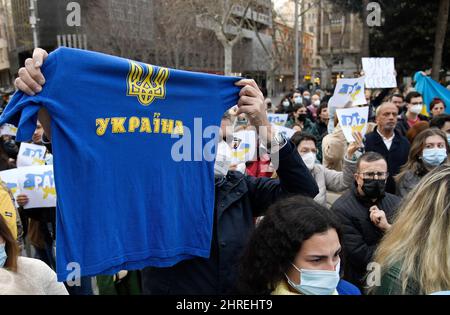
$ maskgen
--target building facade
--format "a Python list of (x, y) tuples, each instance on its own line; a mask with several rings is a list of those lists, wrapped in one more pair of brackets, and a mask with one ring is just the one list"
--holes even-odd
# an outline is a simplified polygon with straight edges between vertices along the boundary
[[(174, 68), (220, 74), (224, 69), (224, 48), (212, 30), (198, 24), (199, 8), (206, 4), (219, 5), (209, 0), (186, 1), (182, 0), (77, 0), (81, 17), (79, 24), (73, 26), (73, 13), (78, 9), (73, 6), (74, 0), (36, 0), (37, 40), (39, 46), (50, 51), (62, 46), (93, 50), (150, 63)], [(242, 38), (233, 49), (233, 72), (241, 75), (254, 77), (263, 87), (266, 83), (268, 72), (271, 68), (270, 64), (272, 41), (272, 0), (256, 0), (244, 18), (245, 0), (240, 4), (235, 0), (231, 13), (234, 20), (246, 20), (243, 24)], [(0, 63), (2, 69), (9, 69), (8, 77), (15, 77), (19, 68), (32, 53), (34, 47), (33, 30), (30, 24), (30, 0), (0, 0), (0, 8), (3, 12), (1, 22), (4, 32), (0, 31), (0, 51), (8, 50), (8, 63)], [(232, 36), (235, 31), (232, 27), (227, 27), (227, 36)], [(198, 8), (191, 4), (197, 2)]]
[(306, 31), (314, 34), (314, 46), (312, 58), (312, 80), (325, 88), (331, 88), (335, 84), (337, 79), (343, 77), (352, 77), (359, 76), (361, 69), (361, 62), (363, 26), (360, 16), (356, 13), (351, 13), (345, 12), (331, 1), (327, 0), (304, 0), (303, 6), (306, 11), (303, 27)]

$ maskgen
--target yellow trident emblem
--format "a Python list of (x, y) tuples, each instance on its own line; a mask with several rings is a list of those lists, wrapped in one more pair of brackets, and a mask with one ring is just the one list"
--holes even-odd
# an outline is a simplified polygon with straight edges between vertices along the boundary
[(169, 75), (169, 69), (160, 67), (155, 76), (154, 73), (156, 68), (150, 65), (146, 65), (147, 71), (145, 78), (144, 77), (144, 69), (140, 64), (130, 61), (130, 71), (127, 80), (127, 96), (136, 96), (141, 104), (148, 107), (155, 99), (155, 98), (164, 99), (166, 94), (166, 85)]

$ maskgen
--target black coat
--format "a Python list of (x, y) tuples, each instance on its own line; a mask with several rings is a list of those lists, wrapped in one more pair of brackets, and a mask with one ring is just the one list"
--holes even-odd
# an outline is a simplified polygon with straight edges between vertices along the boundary
[[(400, 135), (405, 136), (410, 128), (410, 127), (407, 121), (406, 114), (407, 113), (402, 113), (399, 118), (397, 124), (396, 129)], [(429, 118), (423, 115), (419, 114), (418, 116), (420, 121), (429, 121)]]
[(294, 145), (290, 142), (279, 151), (279, 168), (277, 172), (280, 179), (258, 178), (243, 175), (237, 172), (229, 172), (224, 183), (216, 186), (216, 193), (215, 216), (211, 249), (211, 254), (209, 259), (196, 258), (184, 261), (170, 268), (146, 268), (142, 274), (143, 294), (168, 295), (212, 295), (229, 293), (234, 289), (240, 256), (254, 228), (254, 218), (263, 215), (266, 209), (280, 197), (291, 194), (303, 194), (313, 198), (320, 192), (314, 179), (302, 160)]
[(395, 136), (390, 150), (388, 150), (382, 138), (378, 133), (376, 127), (374, 131), (366, 136), (365, 145), (365, 152), (376, 152), (382, 155), (386, 159), (388, 166), (389, 177), (387, 181), (386, 190), (388, 193), (395, 194), (396, 192), (396, 186), (395, 181), (393, 177), (399, 174), (401, 168), (408, 160), (408, 158), (410, 147), (409, 141), (404, 137), (400, 135), (396, 130), (395, 132)]
[(344, 279), (358, 286), (363, 290), (364, 282), (364, 278), (367, 273), (367, 266), (372, 260), (376, 248), (384, 233), (371, 222), (369, 209), (375, 205), (386, 213), (387, 220), (391, 224), (400, 202), (400, 198), (391, 194), (386, 194), (384, 198), (374, 203), (366, 200), (358, 196), (356, 187), (354, 187), (343, 195), (333, 204), (332, 208), (338, 215), (342, 223), (344, 262)]

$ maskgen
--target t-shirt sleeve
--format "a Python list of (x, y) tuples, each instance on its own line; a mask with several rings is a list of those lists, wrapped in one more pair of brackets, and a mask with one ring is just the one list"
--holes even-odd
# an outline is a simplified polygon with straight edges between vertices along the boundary
[(45, 101), (53, 88), (55, 78), (58, 50), (49, 55), (42, 68), (43, 74), (47, 82), (43, 87), (43, 91), (35, 96), (29, 96), (20, 91), (15, 93), (0, 117), (0, 126), (6, 123), (12, 124), (18, 128), (16, 139), (18, 142), (22, 142), (31, 140), (37, 124), (39, 110), (45, 105)]
[(221, 103), (223, 107), (223, 112), (225, 112), (234, 106), (238, 104), (241, 87), (235, 86), (235, 83), (239, 81), (241, 78), (229, 77), (222, 77), (219, 83), (219, 89), (220, 93)]
[(12, 124), (18, 127), (16, 139), (20, 142), (28, 141), (31, 139), (36, 127), (38, 116), (39, 111), (41, 107), (38, 101), (38, 97), (31, 97), (26, 95), (22, 92), (16, 92), (9, 103), (5, 110), (0, 118), (0, 125), (8, 123)]

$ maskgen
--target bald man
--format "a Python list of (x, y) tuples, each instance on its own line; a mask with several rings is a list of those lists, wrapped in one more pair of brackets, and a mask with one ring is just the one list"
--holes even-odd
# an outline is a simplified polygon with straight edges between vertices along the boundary
[(377, 126), (374, 131), (366, 136), (365, 147), (366, 152), (376, 152), (382, 155), (386, 160), (388, 164), (388, 169), (389, 175), (386, 186), (386, 192), (393, 194), (396, 194), (396, 186), (393, 177), (397, 175), (400, 171), (400, 168), (407, 162), (410, 146), (408, 139), (397, 132), (396, 128), (398, 117), (398, 108), (392, 102), (386, 102), (379, 106), (376, 113), (376, 120)]

